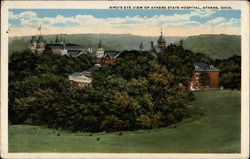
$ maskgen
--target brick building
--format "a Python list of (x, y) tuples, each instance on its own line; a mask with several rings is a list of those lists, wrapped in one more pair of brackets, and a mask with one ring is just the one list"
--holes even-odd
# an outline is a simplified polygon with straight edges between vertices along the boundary
[[(194, 66), (193, 76), (188, 86), (184, 86), (185, 89), (193, 91), (202, 90), (214, 90), (219, 89), (219, 74), (220, 70), (211, 65), (205, 64), (207, 63), (200, 62), (196, 62), (195, 61)], [(201, 74), (207, 73), (209, 78), (209, 83), (211, 84), (206, 85), (202, 85), (201, 78)]]

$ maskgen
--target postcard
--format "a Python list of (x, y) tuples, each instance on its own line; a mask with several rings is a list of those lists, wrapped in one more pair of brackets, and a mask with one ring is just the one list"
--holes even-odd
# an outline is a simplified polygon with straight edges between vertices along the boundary
[(160, 158), (249, 158), (249, 4), (244, 1), (205, 1), (121, 1), (4, 1), (1, 6), (1, 158), (8, 158)]

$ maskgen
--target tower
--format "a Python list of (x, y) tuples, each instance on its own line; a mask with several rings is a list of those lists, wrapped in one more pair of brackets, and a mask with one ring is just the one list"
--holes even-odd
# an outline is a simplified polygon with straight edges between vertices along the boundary
[(58, 44), (59, 42), (59, 37), (57, 35), (56, 38), (55, 43)]
[(142, 42), (141, 41), (139, 48), (140, 53), (141, 51), (145, 51), (145, 49)]
[(34, 53), (37, 47), (37, 40), (36, 36), (32, 36), (32, 38), (30, 44), (30, 48), (33, 53)]
[(102, 43), (100, 39), (99, 43), (98, 48), (96, 52), (97, 59), (98, 58), (102, 58), (104, 55), (104, 49), (102, 47)]
[(166, 44), (165, 40), (163, 36), (162, 27), (161, 29), (161, 35), (158, 40), (157, 43), (158, 41), (158, 46), (162, 49), (166, 48)]
[(93, 52), (93, 50), (91, 46), (91, 42), (89, 42), (88, 52), (91, 53)]
[(63, 44), (64, 42), (62, 36), (62, 35), (61, 33), (60, 42), (58, 43)]
[(38, 55), (42, 54), (45, 49), (45, 45), (46, 43), (42, 36), (39, 36), (37, 42), (37, 51)]

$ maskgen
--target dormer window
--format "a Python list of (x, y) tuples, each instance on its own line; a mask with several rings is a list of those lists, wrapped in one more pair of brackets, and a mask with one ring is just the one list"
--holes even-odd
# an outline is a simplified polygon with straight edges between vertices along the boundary
[(209, 67), (210, 70), (214, 68), (211, 64)]
[(198, 70), (198, 66), (195, 66), (195, 70)]

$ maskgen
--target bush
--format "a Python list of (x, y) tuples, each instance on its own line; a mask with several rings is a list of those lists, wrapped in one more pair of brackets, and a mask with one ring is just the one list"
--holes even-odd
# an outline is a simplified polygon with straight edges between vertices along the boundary
[(124, 130), (126, 129), (126, 125), (125, 122), (121, 120), (117, 117), (113, 115), (109, 115), (111, 116), (107, 116), (103, 119), (105, 120), (101, 122), (101, 130), (104, 130), (108, 132), (117, 131)]

